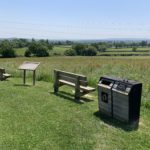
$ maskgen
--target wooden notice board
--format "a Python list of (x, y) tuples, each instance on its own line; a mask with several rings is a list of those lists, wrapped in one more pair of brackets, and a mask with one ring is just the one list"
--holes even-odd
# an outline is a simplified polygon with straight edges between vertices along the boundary
[(21, 70), (23, 70), (23, 82), (25, 86), (26, 80), (26, 71), (28, 70), (29, 71), (33, 71), (33, 85), (35, 85), (36, 71), (37, 68), (40, 64), (40, 62), (34, 62), (24, 61), (26, 62), (22, 62), (24, 63), (20, 65), (18, 69)]

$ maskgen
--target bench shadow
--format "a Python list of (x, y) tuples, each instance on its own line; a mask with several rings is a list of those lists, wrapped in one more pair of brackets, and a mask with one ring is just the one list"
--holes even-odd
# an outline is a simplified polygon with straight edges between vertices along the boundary
[(22, 84), (14, 84), (14, 86), (18, 86), (27, 87), (31, 87), (31, 85), (25, 84), (26, 85)]
[(62, 91), (57, 92), (59, 93), (50, 92), (50, 93), (65, 99), (69, 100), (78, 104), (84, 104), (86, 102), (90, 102), (95, 101), (84, 97), (82, 97), (79, 99), (78, 100), (74, 98), (74, 94), (72, 94)]
[(101, 120), (105, 123), (116, 128), (119, 128), (127, 132), (135, 131), (139, 129), (138, 128), (139, 126), (137, 124), (135, 125), (132, 124), (132, 125), (127, 124), (117, 120), (106, 115), (101, 113), (98, 111), (94, 113), (94, 117), (95, 116)]
[(7, 78), (8, 79), (0, 80), (0, 82), (7, 82), (11, 80)]

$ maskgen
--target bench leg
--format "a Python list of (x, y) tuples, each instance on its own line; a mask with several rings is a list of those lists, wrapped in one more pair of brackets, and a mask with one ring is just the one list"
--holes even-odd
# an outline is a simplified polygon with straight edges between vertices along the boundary
[(81, 97), (80, 90), (81, 89), (75, 89), (75, 98), (76, 100), (80, 100), (80, 95)]
[(75, 100), (79, 101), (80, 99), (80, 97), (79, 96), (75, 96)]
[(80, 95), (81, 97), (80, 93), (80, 89), (79, 78), (77, 75), (76, 79), (75, 88), (75, 98), (76, 100), (80, 100)]
[(55, 85), (54, 86), (54, 93), (57, 93), (59, 89), (59, 87)]

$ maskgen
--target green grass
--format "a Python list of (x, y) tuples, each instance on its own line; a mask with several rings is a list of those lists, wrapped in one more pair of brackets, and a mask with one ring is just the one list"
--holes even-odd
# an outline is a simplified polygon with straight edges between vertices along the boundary
[[(124, 125), (118, 123), (110, 120), (106, 123), (106, 119), (100, 119), (93, 114), (98, 111), (97, 104), (97, 98), (94, 93), (92, 99), (95, 101), (86, 102), (82, 105), (74, 102), (73, 96), (68, 95), (73, 91), (68, 88), (61, 88), (59, 96), (54, 95), (52, 92), (53, 91), (51, 83), (43, 82), (37, 82), (37, 85), (35, 87), (31, 86), (18, 86), (23, 81), (20, 79), (12, 79), (5, 82), (0, 83), (1, 90), (1, 94), (0, 103), (1, 107), (0, 112), (1, 116), (0, 123), (0, 146), (2, 150), (6, 150), (15, 149), (20, 150), (37, 149), (42, 150), (57, 149), (74, 150), (78, 149), (81, 150), (101, 149), (105, 150), (122, 149), (148, 149), (150, 144), (150, 136), (148, 132), (150, 128), (150, 123), (149, 119), (150, 115), (150, 110), (142, 106), (140, 128), (136, 131), (129, 131), (124, 128)], [(61, 91), (65, 91), (67, 94), (65, 94)], [(32, 84), (29, 81), (28, 84)]]
[(114, 55), (124, 55), (122, 54), (127, 55), (150, 55), (150, 51), (145, 52), (139, 51), (141, 52), (137, 51), (136, 52), (128, 51), (120, 51), (122, 52), (118, 51), (107, 51), (105, 52), (98, 52), (98, 55), (104, 54), (107, 55), (105, 54)]
[[(117, 48), (119, 49), (114, 48), (110, 48), (106, 51), (119, 51), (117, 52), (122, 51), (132, 51), (132, 48)], [(150, 47), (139, 47), (138, 46), (137, 51), (150, 51)]]
[[(18, 150), (51, 150), (49, 149), (58, 150), (101, 150), (127, 149), (132, 150), (134, 149), (139, 150), (146, 150), (150, 149), (150, 103), (149, 99), (150, 95), (150, 57), (74, 57), (51, 57), (47, 58), (24, 58), (0, 59), (0, 67), (3, 67), (15, 77), (0, 83), (0, 149), (5, 150), (15, 149)], [(141, 112), (140, 124), (138, 130), (129, 131), (127, 126), (114, 120), (112, 120), (106, 117), (97, 117), (93, 114), (98, 111), (97, 91), (90, 95), (93, 97), (86, 97), (95, 101), (86, 102), (82, 104), (75, 103), (72, 89), (68, 87), (61, 87), (58, 95), (53, 95), (53, 69), (55, 68), (65, 70), (86, 75), (90, 84), (96, 87), (100, 76), (105, 75), (105, 74), (123, 77), (141, 81), (143, 84), (143, 88)], [(30, 86), (32, 84), (31, 78), (27, 79), (28, 86), (21, 86), (22, 82), (21, 73), (17, 69), (20, 64), (25, 60), (34, 61), (40, 61), (41, 65), (37, 71), (37, 79), (36, 86)], [(27, 74), (29, 78), (32, 74)], [(51, 82), (43, 82), (47, 80)]]
[(52, 54), (59, 55), (63, 55), (65, 51), (71, 48), (71, 46), (64, 46), (60, 45), (62, 46), (54, 46), (52, 51), (51, 52)]
[(24, 54), (27, 48), (16, 48), (15, 51), (18, 57), (19, 56), (24, 56)]
[(150, 55), (150, 47), (145, 47), (143, 48), (141, 47), (137, 49), (135, 53), (134, 51), (133, 53), (132, 48), (120, 48), (116, 49), (114, 48), (110, 48), (104, 52), (98, 52), (98, 55), (111, 55), (109, 56), (118, 55), (140, 55), (138, 56), (142, 55), (140, 56), (144, 55), (147, 56), (145, 55)]

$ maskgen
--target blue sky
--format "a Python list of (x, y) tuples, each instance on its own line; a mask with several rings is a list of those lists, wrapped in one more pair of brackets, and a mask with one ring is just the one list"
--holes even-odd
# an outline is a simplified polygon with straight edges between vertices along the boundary
[(150, 10), (149, 8), (150, 4), (150, 0), (0, 0), (0, 37), (11, 38), (9, 37), (32, 38), (65, 39), (95, 39), (118, 38), (150, 38)]

